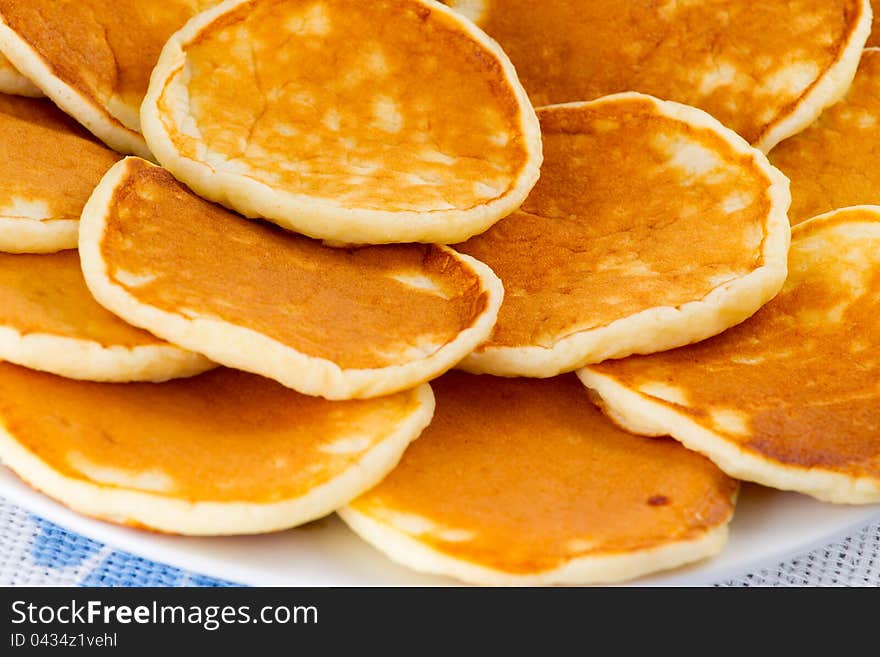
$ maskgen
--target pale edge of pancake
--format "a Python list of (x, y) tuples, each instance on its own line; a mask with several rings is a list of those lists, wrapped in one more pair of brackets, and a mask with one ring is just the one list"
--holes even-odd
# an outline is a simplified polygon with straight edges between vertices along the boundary
[(163, 95), (174, 97), (175, 108), (185, 115), (189, 106), (188, 92), (183, 86), (179, 72), (187, 66), (184, 45), (193, 41), (218, 18), (251, 0), (228, 0), (195, 16), (166, 43), (151, 77), (149, 89), (141, 108), (142, 129), (148, 145), (161, 164), (200, 195), (250, 217), (261, 217), (302, 234), (336, 244), (373, 244), (415, 242), (447, 244), (461, 242), (484, 231), (519, 207), (538, 180), (543, 157), (540, 126), (534, 110), (510, 60), (497, 43), (470, 21), (446, 6), (433, 0), (411, 0), (451, 19), (467, 34), (487, 50), (500, 64), (508, 85), (513, 91), (519, 104), (519, 123), (528, 158), (511, 188), (500, 197), (468, 209), (417, 211), (389, 211), (340, 207), (329, 201), (272, 187), (249, 176), (219, 171), (206, 163), (183, 156), (176, 148), (164, 125), (158, 104)]
[[(842, 504), (867, 504), (880, 502), (880, 480), (868, 477), (856, 477), (834, 472), (822, 471), (820, 467), (804, 467), (779, 463), (739, 447), (718, 434), (702, 426), (663, 401), (633, 390), (619, 383), (613, 376), (605, 375), (587, 367), (576, 372), (582, 383), (603, 400), (599, 405), (619, 426), (633, 433), (651, 436), (670, 435), (687, 447), (706, 456), (729, 476), (778, 489), (800, 492), (824, 501)], [(854, 206), (820, 215), (800, 224), (793, 229), (796, 233), (803, 227), (831, 218), (839, 212), (862, 208), (872, 210), (880, 215), (880, 206)]]
[(723, 549), (728, 537), (728, 525), (733, 514), (723, 523), (705, 532), (695, 539), (672, 541), (656, 547), (627, 553), (611, 553), (574, 558), (551, 570), (527, 574), (507, 572), (455, 557), (434, 548), (412, 536), (350, 506), (336, 511), (342, 520), (361, 538), (395, 562), (419, 572), (453, 577), (467, 583), (490, 586), (528, 586), (562, 584), (575, 585), (613, 583), (637, 578), (652, 573), (677, 567), (716, 555)]
[(460, 369), (477, 374), (485, 373), (503, 376), (549, 377), (612, 358), (663, 351), (702, 340), (717, 334), (747, 319), (778, 293), (787, 277), (787, 257), (792, 229), (787, 214), (791, 199), (788, 179), (767, 160), (766, 156), (702, 110), (638, 93), (627, 92), (584, 103), (580, 102), (545, 107), (540, 109), (589, 107), (634, 98), (648, 100), (654, 104), (658, 114), (697, 128), (711, 130), (720, 136), (739, 154), (748, 156), (769, 181), (767, 190), (770, 200), (770, 209), (765, 222), (765, 235), (761, 247), (764, 264), (745, 275), (719, 285), (702, 298), (679, 305), (650, 308), (600, 327), (576, 332), (561, 338), (550, 348), (535, 346), (481, 348), (471, 354), (459, 365)]
[(824, 109), (840, 101), (849, 90), (859, 65), (863, 49), (871, 32), (872, 22), (872, 8), (869, 0), (862, 0), (859, 18), (837, 59), (796, 102), (792, 110), (769, 125), (754, 146), (767, 154), (780, 142), (789, 137), (800, 132), (816, 121)]
[(502, 283), (485, 264), (445, 247), (441, 247), (480, 280), (480, 293), (488, 295), (486, 308), (469, 327), (462, 330), (454, 339), (427, 356), (396, 365), (367, 369), (346, 369), (327, 359), (307, 355), (259, 332), (214, 318), (189, 319), (142, 303), (110, 279), (100, 251), (108, 211), (116, 188), (126, 175), (127, 158), (113, 166), (98, 185), (85, 207), (80, 224), (79, 250), (86, 283), (98, 302), (127, 321), (179, 346), (203, 354), (216, 362), (271, 378), (302, 393), (336, 400), (376, 397), (407, 389), (438, 376), (452, 367), (489, 336), (495, 324), (504, 294)]
[(492, 0), (447, 0), (443, 2), (478, 25), (484, 20), (488, 12)]
[(408, 445), (418, 437), (434, 416), (434, 397), (429, 384), (423, 384), (411, 392), (418, 397), (418, 407), (379, 443), (357, 459), (342, 473), (299, 497), (272, 503), (185, 501), (162, 495), (93, 483), (69, 477), (57, 471), (18, 442), (0, 418), (0, 460), (31, 486), (72, 509), (85, 515), (125, 525), (135, 525), (163, 532), (186, 535), (225, 535), (266, 533), (290, 528), (327, 515), (376, 485), (396, 466)]
[(4, 17), (0, 13), (0, 51), (24, 76), (28, 78), (61, 109), (78, 121), (93, 134), (119, 153), (135, 154), (147, 158), (153, 158), (142, 136), (138, 133), (126, 127), (98, 103), (93, 100), (86, 94), (57, 77), (51, 65), (24, 39), (6, 24)]
[(27, 78), (17, 71), (6, 58), (0, 55), (0, 93), (30, 97), (43, 97), (43, 92)]
[(41, 254), (52, 253), (77, 247), (79, 219), (40, 220), (23, 217), (8, 217), (0, 216), (0, 252)]
[(72, 379), (101, 382), (162, 382), (172, 379), (190, 377), (218, 366), (201, 355), (171, 345), (105, 346), (96, 341), (42, 333), (23, 334), (9, 326), (0, 326), (0, 359), (32, 369), (50, 373)]
[(611, 409), (618, 424), (627, 429), (645, 435), (671, 435), (688, 448), (704, 455), (730, 476), (742, 480), (755, 482), (775, 489), (795, 491), (809, 495), (823, 501), (841, 504), (867, 504), (880, 502), (880, 481), (868, 478), (859, 478), (813, 468), (781, 464), (744, 449), (725, 439), (720, 435), (700, 425), (670, 406), (623, 386), (613, 378), (585, 368), (579, 371), (578, 375), (584, 385), (598, 393), (603, 399), (603, 408)]
[(599, 394), (591, 388), (587, 388), (586, 391), (591, 402), (600, 409), (603, 414), (616, 426), (626, 432), (641, 436), (657, 438), (667, 436), (667, 432), (659, 430), (648, 421), (644, 421), (642, 417), (635, 414), (624, 415), (620, 415), (614, 407), (609, 406)]

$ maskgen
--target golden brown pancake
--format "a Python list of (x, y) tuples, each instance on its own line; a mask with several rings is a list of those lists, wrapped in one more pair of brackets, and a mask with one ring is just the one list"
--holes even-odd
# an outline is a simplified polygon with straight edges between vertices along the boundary
[(25, 77), (9, 62), (7, 58), (0, 54), (0, 93), (18, 95), (30, 97), (39, 97), (43, 95), (41, 91), (30, 80)]
[(83, 207), (95, 186), (119, 156), (96, 141), (84, 130), (47, 101), (0, 94), (0, 251), (19, 253), (43, 253), (76, 247), (79, 218)]
[(102, 181), (83, 213), (80, 250), (86, 281), (100, 303), (129, 322), (226, 365), (271, 377), (304, 393), (338, 399), (381, 395), (415, 386), (446, 371), (490, 335), (503, 294), (501, 284), (486, 266), (445, 246), (407, 245), (334, 249), (271, 225), (248, 221), (194, 195), (166, 171), (137, 158), (129, 158), (115, 166)]
[[(872, 30), (867, 42), (866, 45), (872, 47), (880, 46), (880, 30), (877, 23), (872, 24)], [(871, 0), (871, 5), (874, 15), (880, 14), (880, 1), (876, 0)]]
[(408, 448), (399, 466), (383, 482), (339, 513), (357, 533), (390, 557), (415, 569), (449, 575), (480, 584), (529, 584), (606, 582), (629, 578), (707, 557), (722, 549), (738, 486), (706, 459), (671, 440), (636, 437), (615, 427), (591, 404), (573, 374), (546, 380), (510, 379), (450, 373), (433, 383), (438, 402), (434, 420), (421, 439)]
[(792, 186), (792, 206), (788, 216), (794, 225), (809, 218), (838, 208), (864, 204), (880, 204), (880, 168), (877, 161), (880, 156), (880, 49), (866, 49), (853, 83), (845, 98), (826, 110), (817, 121), (803, 132), (785, 141), (773, 150), (770, 156), (771, 161), (790, 178)]
[(203, 357), (171, 345), (140, 329), (130, 326), (98, 304), (92, 297), (83, 278), (78, 254), (73, 250), (46, 255), (16, 255), (0, 253), (0, 359), (70, 378), (101, 381), (159, 381), (196, 374), (212, 367), (212, 363)]
[(621, 94), (586, 103), (539, 108), (545, 153), (541, 179), (520, 210), (456, 249), (487, 263), (504, 282), (505, 298), (493, 336), (462, 364), (467, 370), (501, 375), (550, 376), (608, 358), (665, 350), (714, 335), (750, 316), (779, 290), (784, 280), (789, 233), (787, 180), (757, 150), (699, 110), (637, 94)]
[(223, 368), (196, 377), (158, 384), (108, 384), (79, 382), (0, 363), (0, 459), (26, 482), (79, 512), (111, 521), (168, 532), (188, 534), (229, 534), (266, 532), (293, 526), (329, 513), (377, 483), (396, 464), (407, 444), (430, 422), (434, 399), (428, 386), (369, 401), (332, 402), (302, 395), (262, 377)]
[(308, 236), (344, 243), (455, 242), (480, 232), (519, 206), (537, 179), (542, 155), (538, 121), (509, 61), (495, 42), (446, 7), (428, 0), (238, 0), (203, 13), (173, 37), (164, 48), (143, 107), (144, 134), (159, 162), (201, 195), (251, 217), (262, 217)]
[(22, 72), (63, 109), (115, 150), (150, 157), (140, 132), (139, 108), (161, 49), (170, 36), (198, 11), (216, 4), (220, 0), (0, 0), (0, 50)]
[(555, 0), (537, 3), (532, 0), (443, 0), (474, 18), (507, 51), (535, 105), (589, 100), (616, 92), (637, 91), (703, 108), (766, 153), (780, 141), (806, 127), (848, 88), (872, 23), (869, 0), (795, 0), (788, 2), (755, 2), (740, 0), (600, 0)]
[(604, 363), (581, 370), (582, 381), (600, 394), (617, 419), (659, 433), (669, 433), (689, 447), (707, 455), (730, 475), (777, 488), (799, 491), (835, 503), (880, 502), (880, 350), (878, 320), (880, 313), (880, 206), (863, 206), (840, 210), (800, 224), (793, 231), (788, 280), (783, 291), (750, 320), (711, 340), (670, 352)]

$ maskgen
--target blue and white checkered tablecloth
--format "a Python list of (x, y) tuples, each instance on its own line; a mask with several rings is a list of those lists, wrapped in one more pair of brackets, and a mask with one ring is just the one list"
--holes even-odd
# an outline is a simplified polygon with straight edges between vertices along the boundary
[[(88, 586), (225, 586), (234, 584), (158, 563), (132, 555), (70, 532), (36, 516), (0, 498), (0, 586), (34, 586), (55, 585)], [(880, 521), (876, 521), (843, 540), (795, 557), (772, 567), (717, 584), (728, 586), (880, 586)]]
[(0, 498), (0, 585), (11, 586), (227, 586), (231, 583), (185, 571), (126, 553), (66, 530)]

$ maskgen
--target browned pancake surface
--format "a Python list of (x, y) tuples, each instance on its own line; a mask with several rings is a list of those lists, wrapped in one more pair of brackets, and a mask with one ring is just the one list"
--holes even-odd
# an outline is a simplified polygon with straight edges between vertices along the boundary
[(519, 102), (496, 56), (462, 29), (452, 18), (411, 0), (377, 0), (369, 3), (346, 0), (264, 0), (244, 3), (207, 26), (194, 41), (185, 45), (188, 106), (194, 126), (175, 126), (179, 98), (165, 89), (158, 103), (165, 126), (177, 150), (187, 158), (208, 162), (219, 171), (246, 175), (289, 192), (333, 202), (342, 208), (399, 211), (463, 210), (478, 206), (508, 193), (529, 161)]
[(866, 45), (869, 47), (873, 47), (880, 46), (880, 29), (878, 29), (878, 17), (880, 17), (880, 1), (876, 0), (871, 0), (871, 4), (874, 16), (873, 28)]
[(0, 13), (8, 25), (37, 52), (60, 80), (106, 110), (129, 129), (138, 130), (139, 126), (134, 118), (147, 89), (151, 72), (163, 46), (170, 36), (198, 11), (215, 4), (217, 0), (0, 0)]
[(352, 503), (355, 510), (414, 531), (417, 538), (444, 554), (514, 574), (547, 571), (577, 557), (648, 550), (678, 540), (695, 539), (730, 519), (737, 484), (704, 458), (667, 439), (645, 439), (616, 429), (589, 401), (574, 375), (542, 380), (510, 379), (450, 373), (433, 382), (438, 405), (432, 425), (408, 449), (400, 465), (379, 486)]
[(862, 204), (880, 204), (880, 82), (880, 50), (872, 49), (863, 54), (854, 82), (844, 99), (826, 110), (816, 122), (802, 133), (783, 142), (772, 151), (770, 160), (790, 178), (792, 186), (792, 205), (789, 216), (793, 225), (817, 215), (839, 208)]
[(307, 355), (331, 360), (343, 368), (380, 368), (432, 353), (453, 340), (485, 311), (489, 299), (477, 275), (442, 248), (430, 245), (403, 245), (337, 249), (269, 225), (248, 221), (196, 196), (165, 171), (134, 158), (127, 163), (127, 175), (114, 194), (99, 248), (111, 280), (142, 303), (189, 318), (215, 318), (262, 333)]
[(717, 133), (660, 114), (652, 102), (642, 98), (626, 98), (596, 105), (539, 109), (545, 156), (541, 177), (521, 209), (483, 233), (456, 248), (488, 264), (504, 283), (505, 297), (493, 337), (482, 346), (550, 346), (574, 332), (594, 329), (647, 309), (699, 300), (722, 283), (747, 274), (763, 264), (762, 247), (770, 204), (768, 179), (751, 158), (738, 152)]
[(223, 368), (192, 378), (158, 384), (146, 383), (106, 384), (75, 381), (0, 363), (0, 421), (16, 441), (62, 475), (94, 483), (152, 492), (182, 500), (201, 501), (270, 503), (297, 497), (341, 474), (368, 451), (390, 435), (418, 406), (418, 396), (412, 391), (366, 401), (332, 402), (299, 394), (265, 378)]
[(671, 408), (738, 447), (774, 462), (808, 468), (819, 468), (851, 476), (880, 476), (880, 331), (880, 222), (877, 214), (854, 209), (836, 214), (834, 219), (803, 224), (794, 233), (789, 267), (791, 275), (782, 293), (745, 323), (709, 340), (669, 352), (608, 362), (588, 368)]
[(25, 98), (0, 94), (0, 217), (5, 219), (78, 220), (87, 199), (103, 175), (121, 156), (102, 145), (48, 101)]
[(22, 255), (0, 254), (0, 325), (10, 328), (24, 335), (43, 334), (96, 342), (105, 347), (119, 346), (134, 347), (144, 345), (167, 344), (152, 335), (129, 325), (99, 305), (93, 298), (84, 281), (77, 252), (72, 250), (46, 255)]
[(861, 14), (861, 0), (793, 0), (789, 2), (745, 2), (741, 0), (678, 1), (670, 0), (558, 0), (537, 3), (532, 0), (446, 0), (449, 5), (483, 5), (476, 22), (507, 51), (535, 105), (589, 100), (614, 92), (637, 91), (701, 107), (753, 143), (759, 140), (770, 126), (787, 113), (839, 57)]

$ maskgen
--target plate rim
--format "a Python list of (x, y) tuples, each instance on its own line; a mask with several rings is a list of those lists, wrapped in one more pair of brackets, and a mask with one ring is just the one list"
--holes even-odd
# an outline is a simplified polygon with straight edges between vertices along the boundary
[[(194, 566), (192, 555), (169, 546), (162, 539), (175, 539), (170, 535), (156, 535), (82, 515), (31, 487), (4, 467), (0, 472), (0, 496), (12, 503), (71, 532), (102, 543), (108, 546), (163, 565), (230, 583), (234, 586), (329, 587), (337, 586), (376, 587), (468, 586), (446, 577), (436, 577), (438, 584), (413, 583), (377, 585), (344, 583), (334, 584), (322, 584), (270, 582), (258, 571), (250, 571), (243, 564), (207, 559), (198, 566)], [(799, 543), (796, 547), (784, 546), (760, 556), (729, 564), (712, 566), (712, 558), (672, 570), (659, 572), (620, 585), (631, 587), (688, 587), (713, 586), (783, 562), (787, 559), (803, 553), (808, 553), (841, 539), (880, 519), (880, 508), (876, 504), (850, 507), (861, 512), (818, 537)], [(425, 576), (414, 572), (415, 578)], [(353, 540), (361, 541), (353, 534)]]

